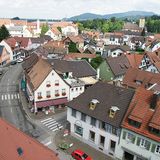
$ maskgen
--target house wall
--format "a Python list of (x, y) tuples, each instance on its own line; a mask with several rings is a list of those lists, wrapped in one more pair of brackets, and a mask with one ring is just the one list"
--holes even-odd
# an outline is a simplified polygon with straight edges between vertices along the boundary
[(49, 36), (54, 40), (61, 40), (62, 38), (61, 34), (57, 35), (50, 30), (49, 30), (44, 34)]
[(62, 29), (62, 33), (66, 36), (74, 34), (72, 35), (76, 36), (78, 35), (78, 27), (68, 26), (66, 27), (60, 28)]
[(81, 87), (76, 87), (70, 88), (70, 93), (69, 96), (70, 94), (69, 99), (70, 101), (77, 97), (84, 92), (85, 88), (84, 86), (79, 86)]
[(0, 45), (5, 46), (5, 48), (9, 54), (10, 55), (10, 59), (12, 62), (13, 58), (13, 52), (10, 46), (3, 40), (4, 41), (1, 41)]
[(99, 67), (98, 67), (100, 71), (99, 72), (100, 77), (102, 80), (111, 81), (114, 79), (114, 76), (110, 68), (106, 62), (107, 61), (105, 61), (101, 63)]
[[(134, 160), (136, 160), (137, 157), (143, 157), (145, 160), (145, 158), (149, 160), (159, 160), (160, 158), (160, 153), (158, 154), (155, 153), (155, 148), (153, 151), (153, 146), (158, 145), (160, 145), (160, 143), (159, 143), (148, 138), (135, 133), (136, 132), (133, 132), (123, 128), (121, 133), (119, 144), (116, 149), (115, 154), (118, 159), (123, 159), (124, 151), (126, 151), (134, 155)], [(150, 141), (150, 146), (148, 150), (144, 147), (143, 148), (140, 144), (138, 147), (138, 137), (141, 138), (142, 138), (148, 141), (149, 143)], [(127, 138), (127, 134), (130, 133), (134, 135), (135, 136), (135, 140), (131, 141), (128, 139)], [(126, 134), (125, 140), (123, 136), (125, 130)]]
[(10, 56), (6, 49), (4, 48), (3, 47), (3, 51), (0, 57), (0, 64), (3, 65), (4, 65), (10, 62)]
[[(86, 122), (82, 121), (81, 118), (81, 113), (77, 111), (76, 116), (76, 118), (72, 116), (72, 109), (68, 107), (67, 110), (67, 119), (70, 123), (70, 130), (71, 134), (85, 143), (89, 144), (92, 148), (93, 147), (98, 150), (101, 151), (106, 154), (114, 156), (114, 151), (112, 151), (110, 147), (111, 143), (111, 140), (115, 142), (116, 142), (116, 146), (117, 146), (119, 138), (119, 136), (112, 134), (103, 130), (99, 128), (99, 123), (98, 119), (96, 122), (96, 126), (92, 126), (90, 123), (90, 121), (91, 117), (87, 116), (86, 118)], [(75, 125), (77, 125), (83, 128), (83, 134), (81, 137), (79, 134), (75, 133)], [(92, 141), (90, 138), (90, 131), (96, 132), (95, 133), (95, 141)], [(100, 136), (101, 136), (105, 137), (104, 148), (101, 144), (100, 146)]]
[[(69, 87), (54, 70), (49, 73), (49, 74), (38, 88), (34, 93), (34, 98), (35, 102), (45, 101), (54, 99), (58, 99), (67, 97), (68, 100), (69, 98)], [(46, 92), (49, 91), (50, 91), (51, 95), (50, 93), (51, 97), (49, 98), (46, 97)], [(42, 99), (38, 99), (38, 92), (41, 92), (42, 97), (43, 97)], [(59, 91), (59, 95), (57, 98), (55, 95), (55, 90), (58, 90)], [(63, 96), (62, 93), (62, 89), (65, 89), (66, 91), (66, 95)], [(55, 85), (55, 81), (57, 80), (59, 81), (59, 85), (57, 86)], [(48, 81), (49, 81), (51, 86), (49, 87), (46, 86), (47, 82)]]

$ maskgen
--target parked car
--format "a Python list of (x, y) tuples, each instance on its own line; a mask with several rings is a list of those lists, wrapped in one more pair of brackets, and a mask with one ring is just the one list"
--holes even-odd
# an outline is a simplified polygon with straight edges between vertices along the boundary
[(9, 64), (14, 65), (18, 62), (14, 61), (10, 61), (12, 62)]
[(91, 160), (93, 159), (81, 150), (78, 149), (78, 150), (73, 151), (71, 154), (74, 159), (79, 160)]
[(17, 61), (17, 63), (19, 63), (23, 62), (23, 59), (21, 58), (20, 57)]

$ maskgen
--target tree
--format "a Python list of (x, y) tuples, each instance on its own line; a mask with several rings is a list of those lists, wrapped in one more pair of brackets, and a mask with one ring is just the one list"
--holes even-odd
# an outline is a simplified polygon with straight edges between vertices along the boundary
[(45, 24), (43, 24), (41, 28), (41, 35), (40, 33), (41, 36), (45, 35), (45, 34), (49, 29), (49, 27), (47, 23)]
[(80, 35), (84, 29), (83, 24), (79, 22), (77, 23), (78, 27), (79, 33)]
[(58, 26), (57, 28), (62, 34), (62, 30), (61, 27)]
[(69, 45), (68, 49), (69, 53), (75, 53), (79, 52), (76, 46), (76, 43), (70, 42)]
[(2, 41), (2, 40), (7, 38), (11, 36), (10, 35), (9, 32), (5, 26), (6, 25), (2, 25), (0, 29), (0, 41)]
[(102, 62), (103, 62), (103, 58), (100, 56), (98, 56), (90, 61), (92, 62), (90, 63), (93, 68), (97, 69)]

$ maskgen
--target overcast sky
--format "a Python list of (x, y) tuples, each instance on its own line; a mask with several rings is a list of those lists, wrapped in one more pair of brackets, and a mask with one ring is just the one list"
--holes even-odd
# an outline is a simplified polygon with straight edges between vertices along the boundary
[(45, 18), (58, 19), (66, 17), (68, 18), (69, 17), (83, 13), (89, 12), (99, 14), (105, 14), (121, 12), (129, 11), (133, 10), (150, 11), (160, 14), (160, 0), (0, 0), (0, 17), (3, 18), (10, 18), (18, 16), (18, 17), (23, 18)]

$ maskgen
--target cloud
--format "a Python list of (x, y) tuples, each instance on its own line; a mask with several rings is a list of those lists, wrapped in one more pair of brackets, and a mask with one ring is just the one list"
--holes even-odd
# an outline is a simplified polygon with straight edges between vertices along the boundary
[(126, 0), (44, 0), (0, 0), (0, 16), (3, 17), (13, 17), (17, 16), (25, 18), (61, 18), (68, 17), (76, 15), (83, 13), (88, 12), (99, 14), (106, 14), (110, 13), (123, 12), (131, 10), (141, 10), (152, 11), (158, 13), (160, 13), (159, 7), (160, 5), (160, 0), (134, 0), (130, 1)]

